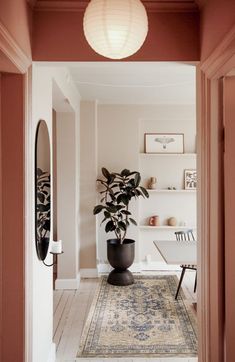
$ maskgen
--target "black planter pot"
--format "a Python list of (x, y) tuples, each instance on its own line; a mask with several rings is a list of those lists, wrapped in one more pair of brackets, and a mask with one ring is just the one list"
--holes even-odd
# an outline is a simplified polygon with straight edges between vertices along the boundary
[(114, 268), (109, 275), (107, 280), (109, 284), (121, 286), (125, 286), (130, 285), (134, 283), (134, 279), (132, 273), (128, 269), (132, 264), (134, 260), (135, 254), (135, 241), (131, 239), (125, 239), (122, 245), (118, 239), (108, 239), (107, 242), (107, 254), (110, 265)]

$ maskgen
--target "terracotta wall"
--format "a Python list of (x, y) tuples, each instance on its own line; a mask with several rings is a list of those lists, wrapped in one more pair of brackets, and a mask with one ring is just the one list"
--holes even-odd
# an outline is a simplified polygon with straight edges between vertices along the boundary
[[(2, 140), (1, 133), (1, 125), (0, 128), (0, 359), (1, 361), (2, 353), (2, 332), (3, 334), (2, 325), (2, 316), (3, 312), (2, 307), (2, 293), (3, 289), (2, 266), (2, 220), (2, 145), (1, 138)], [(0, 110), (1, 108), (2, 91), (1, 88), (1, 73), (0, 75)], [(0, 111), (0, 125), (2, 124), (2, 120), (1, 113)]]
[(24, 202), (24, 97), (23, 76), (3, 74), (1, 78), (1, 146), (2, 166), (1, 170), (2, 196), (2, 243), (1, 247), (2, 265), (2, 291), (1, 295), (2, 315), (2, 347), (0, 360), (6, 362), (22, 362), (24, 350), (24, 210), (23, 206)]
[[(88, 45), (85, 39), (82, 28), (83, 18), (83, 13), (74, 11), (36, 11), (34, 15), (33, 38), (33, 60), (70, 61), (93, 61), (106, 60), (102, 57), (97, 55)], [(149, 13), (149, 32), (145, 44), (137, 54), (127, 59), (132, 61), (143, 60), (148, 61), (159, 60), (169, 60), (195, 61), (199, 60), (199, 14), (195, 12), (193, 13)]]
[(225, 344), (226, 362), (234, 361), (235, 357), (235, 346), (234, 342), (235, 328), (235, 315), (234, 311), (235, 297), (235, 288), (234, 284), (235, 276), (234, 260), (235, 250), (234, 236), (235, 232), (235, 225), (234, 221), (235, 205), (234, 201), (235, 197), (235, 190), (234, 186), (235, 182), (234, 144), (235, 128), (235, 124), (234, 120), (235, 116), (235, 76), (233, 77), (226, 77), (224, 81), (224, 114), (225, 136), (225, 329), (226, 337)]
[(10, 62), (8, 57), (3, 53), (5, 52), (0, 51), (0, 71), (3, 72), (15, 73), (19, 73), (18, 69), (17, 68), (14, 64)]
[(201, 17), (201, 60), (204, 61), (219, 44), (227, 33), (235, 24), (235, 0), (207, 0), (202, 10)]
[(0, 0), (0, 22), (8, 31), (18, 45), (28, 57), (31, 57), (31, 43), (30, 39), (31, 17), (31, 11), (28, 5), (26, 0)]

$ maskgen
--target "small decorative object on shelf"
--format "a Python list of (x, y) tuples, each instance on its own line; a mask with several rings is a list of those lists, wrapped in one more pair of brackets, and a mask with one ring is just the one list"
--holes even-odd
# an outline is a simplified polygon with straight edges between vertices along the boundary
[(197, 185), (197, 171), (194, 169), (190, 169), (192, 170), (185, 170), (184, 173), (184, 178), (185, 190), (195, 190)]
[(175, 217), (171, 217), (167, 220), (168, 226), (177, 226), (177, 219)]
[(149, 225), (152, 226), (159, 226), (160, 224), (160, 219), (158, 215), (156, 215), (149, 218)]
[(149, 182), (148, 185), (148, 189), (152, 189), (153, 190), (157, 188), (157, 178), (155, 177), (151, 177)]
[(176, 188), (171, 186), (167, 187), (168, 190), (176, 190)]

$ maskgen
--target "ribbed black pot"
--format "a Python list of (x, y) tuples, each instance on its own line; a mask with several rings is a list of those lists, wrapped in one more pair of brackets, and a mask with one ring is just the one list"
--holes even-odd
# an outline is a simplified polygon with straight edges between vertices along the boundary
[(134, 283), (134, 279), (132, 273), (128, 269), (132, 264), (134, 260), (135, 254), (135, 241), (131, 239), (125, 239), (121, 245), (119, 239), (108, 239), (107, 242), (107, 255), (110, 265), (114, 268), (109, 275), (107, 280), (109, 284), (121, 286), (125, 286), (130, 285)]

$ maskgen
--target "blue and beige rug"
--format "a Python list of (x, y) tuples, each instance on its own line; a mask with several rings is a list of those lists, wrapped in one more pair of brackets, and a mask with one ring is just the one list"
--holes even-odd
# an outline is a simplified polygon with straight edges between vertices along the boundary
[(141, 276), (135, 277), (135, 284), (124, 287), (118, 287), (107, 284), (106, 278), (102, 278), (93, 302), (83, 331), (79, 353), (78, 357), (107, 357), (111, 358), (120, 357), (193, 357), (197, 355), (197, 339), (195, 313), (193, 311), (191, 306), (187, 304), (182, 293), (176, 302), (174, 299), (178, 282), (177, 276), (167, 275), (161, 276)]

